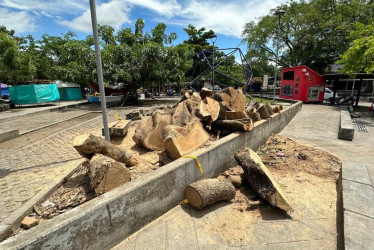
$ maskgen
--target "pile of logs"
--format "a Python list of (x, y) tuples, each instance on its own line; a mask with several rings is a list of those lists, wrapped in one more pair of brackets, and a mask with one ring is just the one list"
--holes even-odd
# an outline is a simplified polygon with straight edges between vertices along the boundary
[(135, 165), (139, 162), (127, 152), (121, 148), (108, 142), (104, 139), (90, 134), (77, 135), (73, 140), (73, 146), (80, 154), (89, 160), (89, 170), (90, 184), (96, 195), (102, 194), (130, 181), (131, 179), (131, 172), (126, 168)]
[(244, 148), (237, 151), (234, 157), (240, 167), (231, 168), (216, 179), (205, 179), (192, 183), (185, 188), (185, 196), (191, 206), (197, 209), (201, 209), (211, 204), (221, 201), (228, 201), (235, 198), (236, 192), (235, 188), (239, 188), (243, 185), (247, 185), (263, 200), (259, 201), (259, 204), (264, 201), (287, 212), (292, 210), (292, 209), (283, 192), (257, 154), (249, 148)]
[(140, 126), (136, 130), (133, 139), (136, 143), (150, 150), (166, 151), (171, 159), (176, 159), (195, 150), (203, 145), (208, 141), (210, 137), (208, 132), (214, 132), (222, 135), (237, 131), (241, 132), (252, 131), (255, 122), (269, 117), (275, 112), (279, 112), (281, 108), (277, 106), (274, 110), (268, 105), (261, 105), (254, 101), (247, 106), (246, 98), (241, 89), (235, 90), (231, 86), (216, 93), (206, 88), (201, 89), (200, 94), (196, 93), (190, 94), (186, 92), (178, 103), (172, 107), (168, 107), (163, 109), (156, 109), (148, 116), (142, 117)]

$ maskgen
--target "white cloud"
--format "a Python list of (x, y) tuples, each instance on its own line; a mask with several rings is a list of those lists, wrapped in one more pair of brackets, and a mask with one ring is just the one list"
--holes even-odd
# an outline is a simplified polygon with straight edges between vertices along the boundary
[[(118, 0), (114, 0), (107, 3), (103, 3), (96, 6), (97, 20), (99, 24), (104, 25), (109, 25), (115, 28), (115, 29), (119, 29), (124, 23), (129, 23), (130, 21), (128, 17), (129, 9), (126, 4), (122, 1)], [(72, 20), (67, 20), (63, 19), (58, 21), (60, 24), (71, 28), (75, 30), (88, 33), (92, 31), (91, 16), (90, 9), (87, 9), (82, 15), (77, 17)]]
[(0, 25), (4, 26), (8, 29), (12, 29), (16, 31), (17, 33), (30, 32), (34, 31), (36, 26), (35, 23), (35, 19), (32, 15), (31, 17), (26, 11), (14, 12), (9, 11), (6, 9), (0, 8)]
[(176, 14), (181, 10), (181, 7), (176, 0), (168, 0), (164, 1), (158, 0), (127, 0), (128, 3), (146, 8), (166, 17), (172, 17)]
[(0, 0), (0, 6), (11, 8), (24, 11), (33, 11), (31, 10), (40, 11), (47, 11), (51, 13), (79, 13), (86, 9), (88, 5), (88, 0), (30, 0)]

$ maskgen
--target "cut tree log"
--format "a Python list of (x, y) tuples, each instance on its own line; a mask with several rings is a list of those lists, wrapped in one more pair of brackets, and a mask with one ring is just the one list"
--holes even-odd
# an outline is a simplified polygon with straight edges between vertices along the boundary
[(253, 123), (254, 123), (261, 120), (260, 114), (257, 112), (247, 112), (248, 117), (252, 119)]
[(179, 103), (184, 101), (190, 98), (190, 95), (188, 91), (184, 92), (184, 93), (182, 97), (179, 102)]
[(200, 92), (200, 96), (203, 101), (206, 97), (211, 97), (214, 93), (214, 91), (207, 88), (203, 87)]
[(200, 108), (198, 113), (198, 117), (199, 117), (201, 121), (205, 121), (207, 124), (211, 124), (212, 123), (218, 119), (220, 110), (220, 106), (219, 102), (218, 102), (213, 99), (209, 97), (206, 97), (205, 99), (200, 102)]
[(252, 131), (253, 129), (253, 124), (252, 119), (248, 118), (244, 118), (246, 119), (230, 120), (218, 120), (213, 123), (211, 128), (215, 131), (228, 131), (232, 132), (239, 131), (243, 132)]
[(281, 110), (279, 105), (276, 105), (273, 109), (273, 113), (279, 113)]
[(247, 114), (245, 113), (247, 112), (239, 111), (226, 111), (225, 116), (226, 119), (228, 120), (232, 120), (243, 119), (248, 118)]
[(270, 117), (270, 115), (267, 107), (264, 103), (263, 105), (259, 105), (261, 106), (257, 109), (257, 111), (260, 115), (261, 119), (266, 119)]
[(156, 110), (152, 115), (152, 119), (146, 119), (141, 126), (136, 129), (134, 134), (133, 139), (137, 144), (151, 150), (159, 150), (161, 151), (165, 149), (163, 141), (162, 132), (165, 126), (172, 124), (172, 115), (169, 109), (163, 110)]
[(200, 107), (201, 99), (199, 94), (195, 92), (188, 98), (190, 99), (185, 100), (187, 106), (191, 114), (195, 116), (198, 116), (198, 111), (199, 113)]
[(267, 103), (265, 104), (268, 110), (270, 116), (274, 114), (273, 109), (270, 105), (270, 104)]
[(253, 151), (249, 148), (244, 148), (238, 151), (237, 151), (234, 157), (238, 164), (243, 168), (245, 177), (250, 185), (260, 196), (262, 198), (268, 201), (271, 205), (276, 206), (280, 208), (285, 211), (291, 211), (292, 209), (283, 192), (266, 167), (262, 162), (260, 157)]
[(260, 104), (256, 101), (255, 100), (251, 100), (251, 101), (248, 105), (246, 109), (247, 114), (249, 112), (255, 112), (260, 106)]
[(235, 187), (229, 182), (225, 180), (217, 179), (204, 179), (199, 181), (192, 183), (185, 188), (185, 192), (186, 198), (189, 202), (194, 208), (201, 209), (216, 202), (221, 201), (228, 201), (235, 198), (236, 192)]
[(242, 89), (235, 90), (234, 88), (230, 87), (228, 87), (216, 93), (212, 96), (212, 98), (219, 102), (221, 102), (228, 110), (235, 111), (243, 111), (244, 113), (246, 106), (246, 96), (243, 94)]
[[(109, 132), (111, 136), (117, 136), (124, 137), (127, 133), (129, 126), (130, 128), (131, 121), (129, 120), (117, 120), (117, 121), (110, 123), (109, 124)], [(104, 129), (102, 129), (102, 134), (104, 137)]]
[(94, 191), (96, 195), (100, 195), (111, 190), (128, 182), (131, 181), (131, 175), (130, 171), (126, 168), (124, 164), (121, 163), (103, 155), (99, 154), (95, 154), (92, 158), (89, 163), (89, 170), (90, 184)]
[(193, 117), (190, 113), (185, 102), (180, 102), (175, 109), (173, 115), (172, 120), (172, 124), (175, 125), (180, 126), (184, 126), (188, 124), (192, 121)]
[(76, 150), (83, 156), (90, 159), (96, 153), (100, 153), (111, 158), (115, 160), (123, 163), (129, 166), (133, 166), (138, 163), (137, 159), (133, 157), (123, 149), (117, 146), (112, 144), (104, 139), (100, 137), (95, 136), (92, 134), (82, 134), (77, 136), (73, 140), (73, 145)]
[(197, 149), (203, 145), (208, 141), (210, 137), (208, 133), (203, 129), (202, 124), (198, 121), (195, 122), (183, 127), (172, 125), (166, 126), (163, 131), (164, 145), (169, 157), (173, 159), (177, 159), (184, 155), (189, 153)]

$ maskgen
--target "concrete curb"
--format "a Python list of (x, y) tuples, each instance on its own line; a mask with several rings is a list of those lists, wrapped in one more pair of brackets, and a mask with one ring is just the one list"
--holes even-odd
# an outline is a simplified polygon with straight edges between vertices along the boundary
[(20, 134), (19, 135), (19, 130), (17, 129), (12, 129), (10, 130), (4, 131), (0, 133), (0, 143), (3, 142), (10, 140), (19, 136)]
[[(201, 174), (195, 164), (195, 160), (181, 158), (109, 192), (27, 231), (6, 240), (0, 244), (0, 249), (18, 249), (22, 248), (33, 249), (49, 248), (72, 249), (107, 249), (114, 246), (141, 228), (177, 205), (184, 198), (183, 191), (185, 186), (201, 178)], [(297, 102), (279, 114), (275, 114), (270, 118), (256, 123), (253, 131), (246, 133), (233, 133), (217, 141), (207, 148), (200, 149), (190, 154), (197, 156), (207, 177), (215, 177), (221, 172), (235, 165), (234, 152), (240, 148), (248, 146), (255, 150), (263, 144), (272, 133), (280, 132), (292, 119), (302, 107), (302, 102)]]
[(339, 125), (338, 138), (340, 139), (353, 140), (354, 136), (355, 129), (353, 125), (352, 120), (349, 113), (346, 109), (342, 108), (340, 108), (340, 121)]
[[(74, 107), (82, 105), (86, 105), (88, 104), (87, 100), (86, 102), (77, 103), (69, 105), (60, 106), (49, 108), (51, 109), (42, 110), (34, 112), (21, 115), (17, 116), (18, 117), (26, 117), (41, 113), (50, 112), (67, 109), (68, 108)], [(5, 118), (0, 118), (0, 122), (2, 122), (10, 120), (16, 118), (14, 117), (7, 117)]]
[(3, 221), (0, 224), (0, 241), (6, 238), (19, 227), (21, 222), (24, 217), (32, 212), (34, 205), (39, 203), (43, 201), (47, 197), (60, 187), (62, 184), (64, 182), (73, 175), (81, 164), (87, 160), (82, 159), (80, 160), (74, 160), (78, 162), (75, 167), (68, 173), (63, 177), (58, 180), (58, 181), (51, 184), (42, 190), (26, 202)]

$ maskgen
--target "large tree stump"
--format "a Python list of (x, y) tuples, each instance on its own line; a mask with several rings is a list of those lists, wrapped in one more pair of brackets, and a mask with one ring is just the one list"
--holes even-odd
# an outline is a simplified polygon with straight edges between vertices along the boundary
[(197, 149), (203, 145), (208, 141), (210, 137), (208, 133), (204, 130), (201, 123), (197, 121), (186, 126), (185, 127), (181, 127), (173, 125), (166, 126), (163, 131), (164, 145), (167, 152), (171, 159), (177, 159), (184, 155), (189, 153)]
[(210, 124), (217, 120), (219, 115), (220, 109), (220, 104), (216, 101), (213, 99), (209, 97), (206, 97), (205, 99), (200, 102), (200, 108), (198, 113), (198, 117), (199, 117), (201, 121), (205, 121), (208, 124)]
[(211, 97), (214, 93), (214, 91), (207, 88), (203, 87), (200, 92), (200, 96), (203, 101), (206, 97)]
[(95, 153), (100, 153), (111, 158), (115, 160), (123, 163), (130, 166), (137, 165), (138, 161), (123, 149), (117, 146), (112, 144), (104, 139), (100, 137), (95, 136), (92, 134), (83, 134), (76, 136), (73, 140), (73, 145), (76, 150), (83, 156), (90, 159)]
[(164, 146), (162, 134), (162, 131), (165, 126), (172, 124), (172, 115), (170, 110), (157, 110), (152, 114), (152, 118), (145, 120), (141, 126), (136, 129), (133, 139), (137, 144), (151, 150), (159, 150), (161, 151), (165, 149)]
[(277, 183), (273, 178), (271, 174), (262, 162), (259, 156), (253, 151), (249, 148), (245, 148), (236, 152), (235, 156), (234, 156), (239, 165), (243, 168), (245, 177), (250, 185), (260, 196), (262, 198), (268, 201), (271, 205), (276, 206), (280, 208), (285, 211), (290, 211), (292, 209), (285, 197), (281, 189)]
[(229, 182), (225, 180), (217, 179), (204, 179), (199, 181), (192, 183), (185, 188), (185, 192), (186, 198), (189, 202), (194, 208), (201, 209), (216, 202), (221, 201), (228, 201), (235, 198), (236, 192), (235, 187)]
[(244, 113), (246, 106), (246, 97), (243, 93), (241, 89), (236, 90), (232, 87), (228, 87), (214, 94), (212, 98), (223, 104), (228, 110), (235, 111), (243, 111)]
[(253, 123), (251, 119), (249, 118), (244, 118), (246, 119), (230, 120), (218, 120), (213, 123), (211, 128), (215, 131), (228, 131), (232, 132), (239, 131), (243, 132), (252, 131), (253, 129)]
[(126, 169), (125, 165), (110, 158), (100, 154), (95, 154), (92, 158), (89, 163), (89, 170), (90, 184), (94, 191), (96, 195), (100, 195), (111, 190), (128, 182), (131, 180), (131, 175), (130, 171)]
[(270, 115), (267, 107), (264, 103), (263, 105), (259, 105), (261, 106), (257, 109), (257, 111), (260, 115), (261, 119), (266, 119), (270, 117)]

